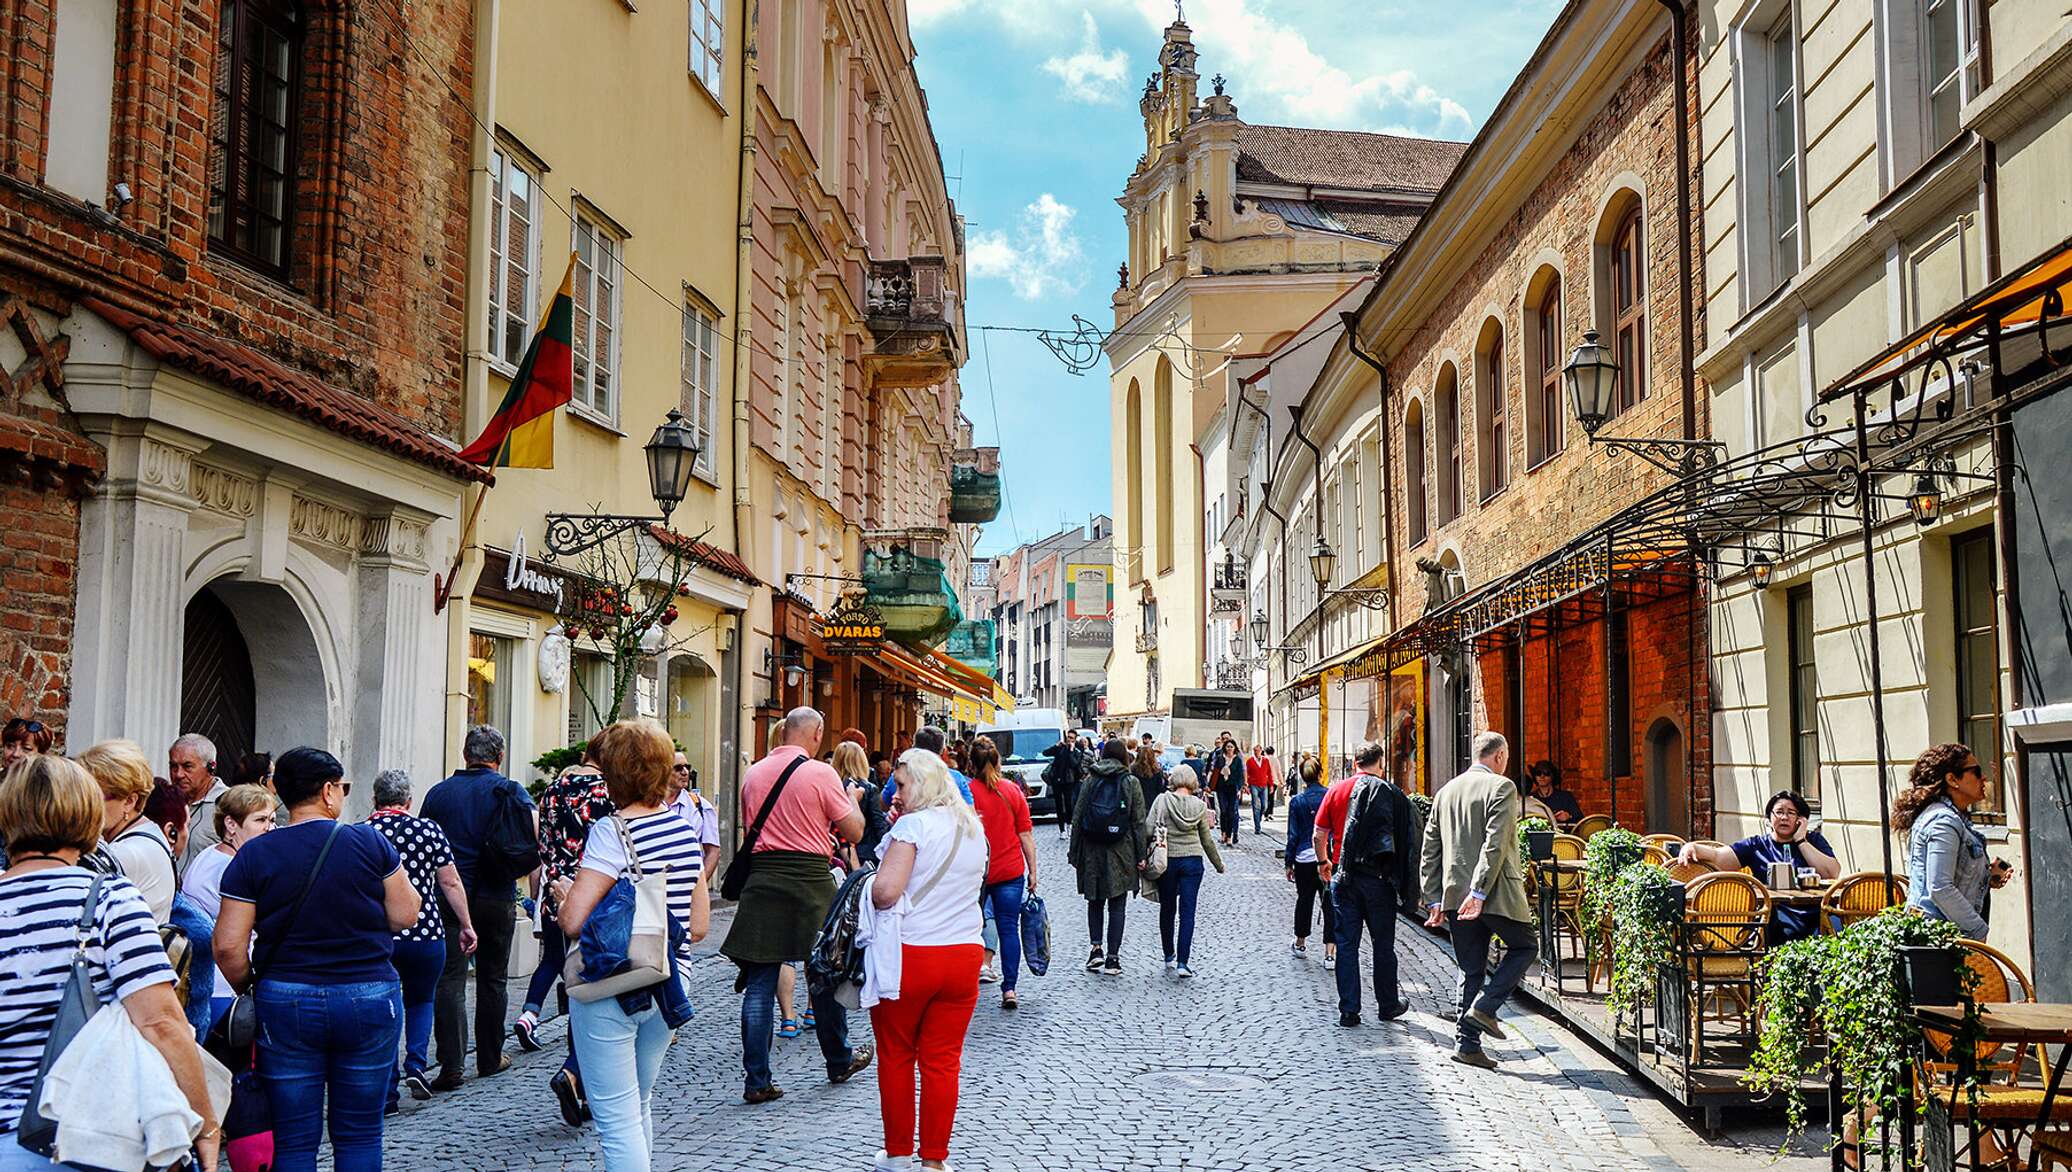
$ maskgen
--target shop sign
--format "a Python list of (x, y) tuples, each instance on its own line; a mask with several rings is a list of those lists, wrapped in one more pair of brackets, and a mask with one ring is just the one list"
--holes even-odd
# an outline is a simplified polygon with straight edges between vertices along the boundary
[(818, 633), (827, 654), (867, 654), (875, 651), (885, 637), (884, 619), (878, 610), (863, 600), (858, 592), (845, 596), (828, 615), (819, 620)]
[(485, 545), (483, 568), (474, 592), (477, 596), (557, 613), (563, 610), (568, 584), (565, 574), (531, 561), (527, 553), (523, 531), (514, 535), (511, 550), (507, 553)]

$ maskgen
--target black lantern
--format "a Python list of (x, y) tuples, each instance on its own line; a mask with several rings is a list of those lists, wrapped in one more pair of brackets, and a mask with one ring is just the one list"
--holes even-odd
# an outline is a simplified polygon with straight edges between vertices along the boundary
[(1773, 563), (1768, 553), (1758, 550), (1750, 561), (1749, 566), (1753, 582), (1758, 589), (1767, 589), (1771, 580), (1774, 569)]
[(1309, 556), (1310, 563), (1314, 580), (1320, 588), (1325, 586), (1331, 581), (1335, 567), (1336, 554), (1328, 544), (1320, 535)]
[(1611, 414), (1620, 369), (1610, 350), (1602, 345), (1596, 330), (1585, 330), (1582, 342), (1572, 353), (1562, 372), (1576, 416), (1587, 435), (1594, 435)]
[(1263, 608), (1256, 611), (1254, 616), (1250, 622), (1250, 630), (1254, 646), (1258, 648), (1265, 648), (1270, 632), (1269, 618)]
[(1916, 476), (1913, 487), (1907, 498), (1908, 507), (1917, 525), (1924, 526), (1932, 524), (1939, 515), (1941, 500), (1941, 491), (1933, 475), (1923, 473)]
[(662, 426), (658, 426), (645, 448), (652, 493), (665, 521), (685, 496), (700, 452), (695, 433), (678, 410), (671, 408)]

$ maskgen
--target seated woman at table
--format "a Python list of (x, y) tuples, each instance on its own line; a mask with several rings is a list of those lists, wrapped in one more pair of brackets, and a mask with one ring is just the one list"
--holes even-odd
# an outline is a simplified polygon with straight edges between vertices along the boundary
[(1561, 786), (1559, 767), (1550, 760), (1542, 760), (1533, 765), (1530, 775), (1530, 796), (1538, 800), (1550, 810), (1558, 827), (1566, 831), (1584, 816), (1579, 803), (1574, 794)]
[[(1842, 866), (1824, 836), (1810, 828), (1810, 810), (1804, 798), (1789, 789), (1772, 795), (1764, 809), (1769, 833), (1748, 836), (1722, 848), (1687, 842), (1678, 856), (1680, 863), (1701, 863), (1719, 870), (1735, 870), (1745, 866), (1761, 878), (1770, 862), (1789, 861), (1796, 870), (1810, 868), (1824, 880), (1837, 879)], [(1813, 936), (1818, 924), (1818, 909), (1779, 905), (1773, 913), (1773, 943)]]
[(1956, 922), (1967, 938), (1983, 941), (1987, 934), (1987, 890), (2005, 885), (2010, 873), (2004, 863), (1989, 862), (1983, 835), (1972, 824), (1968, 811), (1983, 797), (1988, 783), (1975, 754), (1964, 744), (1948, 743), (1933, 746), (1921, 754), (1910, 772), (1909, 787), (1896, 798), (1892, 823), (1908, 835), (1909, 904), (1929, 917)]

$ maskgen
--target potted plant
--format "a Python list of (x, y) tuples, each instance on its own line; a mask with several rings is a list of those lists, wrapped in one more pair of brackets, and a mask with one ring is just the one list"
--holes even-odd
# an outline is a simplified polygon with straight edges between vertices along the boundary
[(1522, 856), (1533, 862), (1542, 862), (1553, 859), (1553, 844), (1557, 832), (1552, 823), (1545, 819), (1537, 817), (1528, 817), (1520, 821), (1519, 832)]
[(1902, 945), (1898, 950), (1903, 990), (1910, 1005), (1954, 1006), (1960, 1002), (1958, 971), (1963, 965), (1963, 954), (1959, 948), (1931, 945)]
[(1651, 1000), (1658, 970), (1675, 959), (1677, 930), (1681, 917), (1682, 887), (1661, 867), (1642, 864), (1623, 869), (1612, 885), (1608, 901), (1611, 919), (1612, 973), (1606, 1003), (1617, 1021), (1631, 1015), (1637, 1023), (1640, 1008)]
[(1644, 853), (1644, 844), (1634, 831), (1615, 826), (1591, 837), (1586, 844), (1584, 856), (1585, 868), (1579, 910), (1587, 955), (1594, 961), (1599, 954), (1598, 949), (1609, 944), (1599, 937), (1613, 883), (1623, 870), (1639, 863)]

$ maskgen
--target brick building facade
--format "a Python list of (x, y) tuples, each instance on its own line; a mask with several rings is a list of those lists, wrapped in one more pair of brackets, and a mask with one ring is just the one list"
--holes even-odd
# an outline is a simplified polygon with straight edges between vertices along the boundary
[(181, 728), (207, 727), (230, 749), (312, 742), (344, 754), (350, 767), (438, 764), (437, 721), (420, 729), (415, 712), (436, 713), (442, 636), (424, 600), (464, 482), (478, 475), (450, 454), (461, 424), (473, 8), (457, 0), (415, 5), (406, 31), (388, 6), (253, 0), (201, 5), (188, 0), (12, 0), (0, 6), (0, 33), (11, 47), (0, 81), (0, 299), (17, 326), (0, 356), (13, 374), (0, 424), (17, 473), (5, 490), (29, 542), (9, 542), (10, 607), (33, 608), (33, 664), (9, 650), (0, 697), (56, 715), (70, 686), (70, 744), (130, 735), (155, 753)]

